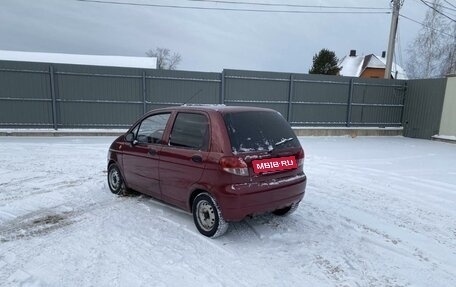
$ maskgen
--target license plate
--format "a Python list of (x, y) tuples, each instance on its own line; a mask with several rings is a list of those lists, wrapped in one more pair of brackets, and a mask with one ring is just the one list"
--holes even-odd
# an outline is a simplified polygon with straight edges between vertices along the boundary
[(292, 169), (296, 169), (297, 168), (297, 164), (296, 160), (294, 156), (289, 156), (291, 157), (284, 157), (267, 159), (259, 160), (253, 160), (252, 163), (253, 168), (254, 172), (258, 174), (261, 173), (286, 170)]

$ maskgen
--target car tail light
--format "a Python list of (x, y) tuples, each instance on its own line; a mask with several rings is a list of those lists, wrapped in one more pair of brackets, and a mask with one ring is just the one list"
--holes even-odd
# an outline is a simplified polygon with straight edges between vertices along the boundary
[(297, 157), (297, 161), (298, 167), (301, 166), (303, 166), (304, 162), (304, 158), (305, 156), (304, 151), (301, 147), (301, 150), (298, 152)]
[(243, 159), (238, 157), (222, 157), (219, 163), (222, 169), (223, 170), (227, 172), (235, 175), (244, 176), (248, 176), (249, 174), (248, 168), (247, 165)]

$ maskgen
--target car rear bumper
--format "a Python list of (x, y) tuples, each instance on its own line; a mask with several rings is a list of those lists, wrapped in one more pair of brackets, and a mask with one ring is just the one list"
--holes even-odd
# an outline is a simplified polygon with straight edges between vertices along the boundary
[(302, 174), (290, 178), (274, 182), (264, 183), (257, 183), (235, 184), (226, 186), (222, 192), (218, 193), (216, 197), (225, 220), (230, 221), (239, 221), (250, 215), (254, 215), (272, 211), (300, 202), (304, 196), (307, 180), (306, 174)]

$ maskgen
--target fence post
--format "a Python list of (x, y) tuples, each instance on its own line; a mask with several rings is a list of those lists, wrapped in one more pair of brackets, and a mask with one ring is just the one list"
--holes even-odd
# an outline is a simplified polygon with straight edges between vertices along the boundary
[(146, 75), (145, 71), (143, 71), (142, 76), (142, 87), (143, 103), (143, 113), (145, 114), (147, 111), (146, 92)]
[(402, 91), (402, 104), (400, 120), (402, 127), (404, 127), (403, 117), (404, 117), (405, 102), (407, 95), (407, 82), (405, 82)]
[(221, 86), (220, 90), (221, 88), (220, 95), (220, 104), (225, 104), (225, 70), (223, 70), (221, 74)]
[(56, 131), (58, 128), (57, 121), (56, 102), (55, 88), (54, 81), (54, 73), (53, 66), (51, 65), (49, 66), (50, 84), (50, 88), (52, 103), (52, 113), (53, 127)]
[(353, 95), (354, 83), (353, 78), (351, 78), (349, 84), (349, 91), (347, 107), (347, 113), (346, 126), (349, 127), (351, 126), (351, 122), (352, 104), (352, 99)]
[(289, 90), (288, 99), (288, 108), (287, 119), (290, 124), (291, 124), (292, 116), (291, 117), (292, 109), (292, 104), (294, 85), (294, 75), (292, 74), (290, 74)]

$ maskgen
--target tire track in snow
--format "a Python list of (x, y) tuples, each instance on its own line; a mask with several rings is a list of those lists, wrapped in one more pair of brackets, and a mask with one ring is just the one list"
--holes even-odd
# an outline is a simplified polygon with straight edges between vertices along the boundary
[[(147, 212), (146, 219), (152, 221), (154, 227), (152, 237), (143, 237), (147, 233), (147, 229), (142, 233), (131, 238), (131, 241), (144, 248), (150, 249), (160, 253), (159, 257), (164, 257), (168, 259), (162, 263), (166, 266), (173, 266), (181, 268), (185, 265), (185, 274), (189, 275), (194, 274), (207, 274), (203, 277), (211, 278), (205, 283), (212, 282), (223, 286), (226, 279), (219, 279), (220, 275), (223, 271), (219, 270), (222, 266), (207, 265), (205, 261), (192, 261), (194, 264), (187, 264), (187, 257), (196, 256), (203, 258), (208, 258), (213, 254), (221, 254), (228, 260), (233, 261), (238, 260), (236, 254), (223, 247), (223, 243), (201, 236), (194, 226), (191, 215), (147, 196), (142, 195), (137, 198), (128, 198), (125, 204), (140, 206), (144, 208), (136, 209), (137, 213)], [(166, 245), (160, 245), (160, 249), (156, 251), (156, 245), (162, 240), (161, 236), (165, 235), (170, 232), (174, 235), (167, 240)], [(243, 282), (234, 277), (229, 280), (239, 286), (248, 286)], [(149, 265), (148, 258), (138, 259), (144, 262), (145, 266)], [(182, 239), (180, 238), (185, 238), (187, 245), (181, 245)], [(182, 252), (177, 253), (175, 252), (183, 248)], [(133, 259), (128, 259), (133, 261), (138, 258)]]
[[(336, 211), (328, 206), (320, 206), (309, 203), (307, 208), (312, 210), (313, 217), (316, 221), (313, 225), (320, 230), (318, 237), (311, 239), (328, 246), (325, 248), (319, 248), (319, 253), (312, 252), (311, 254), (315, 257), (314, 263), (327, 274), (327, 277), (333, 282), (340, 282), (336, 286), (352, 286), (354, 281), (358, 285), (360, 281), (366, 283), (359, 286), (386, 286), (388, 282), (392, 281), (393, 277), (383, 277), (384, 275), (378, 272), (379, 268), (378, 264), (382, 264), (389, 261), (377, 260), (371, 260), (368, 258), (396, 258), (400, 257), (404, 258), (403, 260), (414, 262), (413, 256), (418, 257), (412, 249), (415, 246), (409, 246), (408, 241), (404, 244), (401, 240), (395, 243), (387, 239), (391, 236), (360, 222), (356, 222), (353, 218), (344, 216), (343, 210)], [(407, 282), (398, 281), (398, 286), (406, 286)], [(334, 252), (339, 254), (339, 260), (334, 261)], [(393, 270), (398, 267), (386, 265), (382, 268), (390, 268)], [(331, 221), (331, 228), (323, 224)], [(430, 266), (435, 262), (429, 262), (428, 266)], [(358, 274), (356, 278), (351, 274)], [(328, 262), (323, 260), (328, 258)]]
[[(318, 169), (323, 172), (325, 167), (329, 170), (335, 171), (340, 169), (342, 167), (346, 171), (348, 171), (352, 174), (356, 174), (362, 176), (370, 176), (374, 178), (381, 178), (380, 176), (386, 177), (390, 180), (403, 184), (406, 182), (408, 186), (413, 186), (416, 188), (410, 188), (415, 191), (417, 188), (426, 187), (427, 189), (436, 190), (449, 195), (454, 195), (454, 197), (446, 200), (453, 203), (456, 198), (456, 185), (437, 181), (425, 178), (417, 177), (408, 175), (404, 175), (396, 172), (392, 172), (376, 169), (365, 167), (356, 166), (348, 165), (340, 165), (332, 163), (327, 162), (325, 163), (320, 163)], [(423, 194), (427, 195), (435, 199), (440, 199), (442, 200), (441, 196), (434, 196), (428, 193)]]
[[(18, 217), (4, 225), (0, 226), (0, 245), (2, 248), (0, 254), (0, 262), (7, 262), (4, 268), (0, 268), (0, 282), (7, 282), (12, 286), (29, 283), (33, 285), (35, 279), (25, 271), (24, 264), (30, 260), (26, 259), (39, 257), (41, 250), (49, 246), (48, 240), (52, 239), (57, 242), (71, 238), (71, 235), (77, 227), (73, 229), (71, 226), (78, 225), (93, 224), (94, 218), (97, 219), (91, 213), (118, 205), (122, 205), (123, 200), (112, 200), (104, 202), (94, 202), (75, 209), (64, 204), (40, 210), (34, 211), (22, 216)], [(16, 260), (17, 247), (10, 244), (18, 240), (35, 240), (36, 249), (28, 250), (26, 254), (21, 254), (21, 261)], [(97, 278), (94, 273), (92, 278)], [(4, 260), (5, 256), (10, 260)], [(108, 216), (111, 214), (104, 214)]]
[[(193, 219), (191, 213), (186, 212), (181, 210), (158, 201), (150, 197), (144, 196), (146, 195), (142, 195), (138, 198), (137, 202), (144, 207), (150, 214), (151, 210), (150, 207), (155, 208), (154, 213), (159, 212), (158, 219), (177, 228), (181, 229), (192, 236), (197, 240), (204, 241), (204, 243), (210, 245), (215, 248), (220, 252), (224, 253), (227, 257), (233, 257), (233, 254), (226, 249), (213, 242), (213, 240), (203, 237), (196, 229), (193, 223)], [(181, 223), (187, 221), (191, 218), (191, 223), (187, 225)]]
[(5, 243), (5, 242), (35, 237), (47, 234), (55, 230), (71, 224), (72, 222), (68, 218), (68, 214), (63, 213), (61, 214), (44, 214), (40, 217), (36, 217), (25, 220), (15, 223), (12, 227), (8, 226), (0, 229), (0, 243)]
[[(349, 169), (350, 173), (359, 175), (352, 178), (343, 178), (337, 175), (334, 176), (334, 182), (341, 182), (349, 191), (346, 196), (351, 198), (353, 192), (357, 192), (364, 199), (366, 206), (357, 206), (370, 213), (370, 210), (378, 210), (381, 206), (388, 208), (383, 210), (388, 216), (382, 216), (386, 218), (396, 218), (394, 223), (398, 226), (410, 229), (417, 233), (423, 232), (422, 227), (426, 228), (426, 233), (434, 232), (438, 239), (439, 243), (449, 244), (456, 248), (456, 242), (444, 242), (447, 237), (451, 234), (451, 230), (456, 227), (456, 223), (452, 220), (452, 216), (448, 204), (450, 201), (426, 192), (420, 196), (416, 196), (416, 190), (423, 190), (420, 181), (413, 178), (407, 180), (407, 186), (404, 185), (404, 180), (394, 173), (380, 171), (367, 173), (373, 179), (383, 177), (389, 179), (391, 183), (387, 186), (372, 186), (366, 185), (355, 179), (366, 178), (366, 173), (356, 169)], [(416, 225), (416, 214), (421, 219), (419, 231), (414, 225)], [(449, 225), (436, 224), (436, 222), (453, 222)], [(408, 185), (409, 182), (414, 182), (416, 187)], [(327, 169), (332, 169), (329, 164)], [(408, 207), (405, 210), (404, 205)], [(350, 204), (349, 200), (346, 204)], [(338, 191), (334, 188), (333, 191)]]
[[(347, 222), (342, 224), (345, 228), (344, 232), (351, 230), (350, 234), (359, 234), (365, 243), (372, 244), (378, 248), (389, 252), (393, 252), (397, 256), (410, 259), (415, 257), (415, 261), (422, 262), (431, 269), (434, 266), (440, 266), (441, 271), (449, 276), (453, 270), (441, 262), (439, 255), (433, 254), (421, 247), (415, 242), (423, 242), (422, 230), (418, 230), (411, 234), (406, 231), (412, 229), (406, 224), (399, 224), (391, 225), (392, 216), (383, 216), (373, 211), (382, 209), (367, 206), (352, 205), (350, 201), (344, 200), (343, 209), (339, 204), (336, 216), (339, 218), (344, 218)], [(319, 209), (322, 214), (327, 213), (327, 210), (334, 210), (332, 202), (336, 200), (345, 199), (343, 194), (340, 198), (332, 196), (338, 193), (340, 189), (331, 185), (314, 183), (311, 187), (316, 194), (324, 200), (318, 202), (326, 204)], [(452, 250), (451, 241), (444, 242), (437, 240), (442, 247), (439, 251), (445, 254), (445, 250)], [(430, 233), (426, 240), (434, 240), (439, 237), (440, 232)], [(381, 228), (387, 227), (387, 230), (382, 231), (370, 225), (373, 223)], [(372, 201), (369, 198), (370, 194), (365, 192), (366, 202)], [(334, 221), (336, 226), (339, 225), (334, 217), (328, 221)], [(394, 237), (388, 233), (392, 231), (396, 234)], [(351, 215), (349, 217), (342, 215), (346, 213)], [(366, 248), (367, 254), (372, 251)], [(331, 218), (331, 214), (327, 214), (327, 218)], [(407, 238), (404, 243), (402, 236)], [(371, 222), (368, 226), (365, 222)], [(378, 206), (385, 206), (385, 204), (381, 204)], [(422, 259), (427, 257), (427, 261)], [(323, 185), (323, 188), (318, 187)], [(310, 207), (315, 209), (315, 206)], [(391, 244), (384, 244), (389, 242)]]
[(23, 239), (28, 239), (44, 235), (83, 219), (87, 214), (96, 210), (123, 203), (120, 201), (112, 201), (88, 203), (75, 208), (73, 207), (69, 207), (67, 203), (62, 204), (48, 208), (42, 209), (28, 213), (22, 216), (16, 217), (0, 226), (0, 243)]
[[(230, 229), (224, 237), (215, 239), (211, 239), (201, 236), (194, 226), (192, 217), (189, 213), (183, 212), (146, 196), (140, 196), (139, 201), (146, 209), (154, 219), (154, 221), (159, 221), (158, 225), (160, 230), (165, 228), (166, 230), (170, 228), (179, 230), (173, 237), (187, 236), (185, 234), (191, 234), (191, 240), (186, 239), (186, 247), (201, 253), (199, 256), (204, 258), (213, 254), (220, 254), (232, 262), (239, 261), (239, 258), (246, 254), (244, 248), (235, 248), (239, 243), (252, 244), (258, 243), (261, 237), (265, 237), (255, 230), (255, 223), (254, 219), (230, 224)], [(202, 269), (209, 274), (211, 278), (219, 278), (221, 273), (225, 273), (222, 266), (206, 266), (204, 260), (195, 266), (187, 264), (185, 260), (179, 263), (174, 262), (174, 264), (185, 264), (187, 269), (200, 274)], [(248, 280), (240, 279), (246, 275), (242, 273), (237, 276), (231, 276), (229, 280), (236, 286), (251, 286)], [(238, 264), (251, 266), (253, 269), (256, 264), (253, 260), (250, 264), (244, 260)], [(219, 284), (223, 285), (226, 283), (226, 279), (220, 279)], [(139, 240), (140, 244), (151, 244), (146, 242)], [(166, 244), (172, 246), (172, 241)]]

